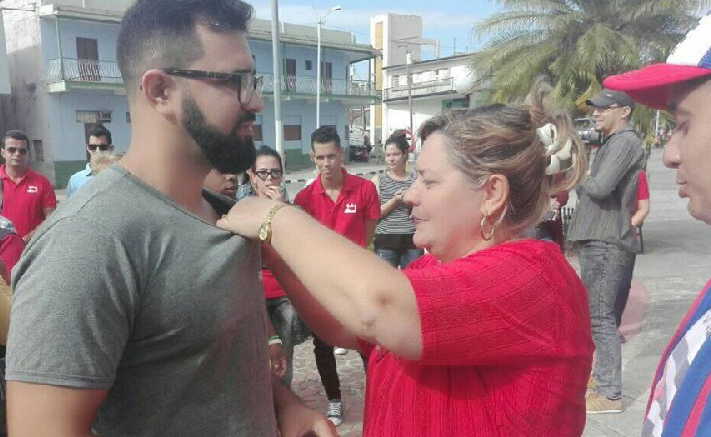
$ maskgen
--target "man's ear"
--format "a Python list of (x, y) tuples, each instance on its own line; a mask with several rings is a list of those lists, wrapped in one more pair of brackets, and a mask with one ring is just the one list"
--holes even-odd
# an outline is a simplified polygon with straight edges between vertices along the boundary
[(179, 92), (175, 79), (162, 71), (157, 69), (152, 69), (145, 72), (140, 80), (140, 91), (151, 107), (158, 112), (172, 119), (177, 119), (176, 114), (179, 107)]
[(624, 113), (623, 117), (628, 120), (631, 120), (632, 108), (628, 106), (625, 106), (624, 109)]

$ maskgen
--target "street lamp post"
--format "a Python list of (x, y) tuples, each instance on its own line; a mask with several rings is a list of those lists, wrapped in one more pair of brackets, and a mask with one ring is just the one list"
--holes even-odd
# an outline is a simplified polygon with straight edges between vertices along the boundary
[(408, 102), (409, 116), (410, 134), (411, 148), (414, 144), (414, 127), (413, 118), (412, 95), (412, 83), (410, 67), (412, 63), (412, 53), (408, 50), (406, 57), (406, 72), (408, 88)]
[(321, 83), (321, 28), (325, 21), (325, 20), (330, 13), (343, 10), (341, 6), (338, 5), (333, 7), (325, 14), (320, 16), (317, 25), (317, 66), (316, 89), (316, 129), (320, 128), (320, 105)]
[(273, 59), (273, 86), (274, 108), (275, 134), (275, 146), (277, 151), (281, 157), (283, 163), (286, 167), (286, 157), (284, 149), (283, 134), (283, 122), (281, 106), (281, 76), (283, 65), (280, 53), (280, 36), (278, 6), (278, 0), (272, 0), (272, 21), (271, 25), (272, 37)]

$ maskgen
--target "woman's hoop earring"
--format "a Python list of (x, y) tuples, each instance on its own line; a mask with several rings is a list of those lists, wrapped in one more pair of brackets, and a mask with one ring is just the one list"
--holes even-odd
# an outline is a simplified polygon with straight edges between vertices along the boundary
[(487, 223), (488, 216), (484, 215), (480, 223), (480, 233), (482, 238), (486, 241), (490, 241), (494, 236), (496, 226), (497, 222), (493, 225), (491, 225), (491, 230), (488, 232), (485, 231), (485, 225), (489, 224)]

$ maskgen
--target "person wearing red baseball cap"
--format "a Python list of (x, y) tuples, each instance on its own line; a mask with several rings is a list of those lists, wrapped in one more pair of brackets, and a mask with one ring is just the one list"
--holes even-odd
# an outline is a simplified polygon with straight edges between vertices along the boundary
[[(688, 211), (694, 217), (711, 225), (711, 104), (711, 15), (702, 18), (698, 27), (687, 34), (686, 38), (677, 46), (665, 63), (655, 64), (642, 69), (607, 78), (604, 82), (606, 88), (625, 92), (638, 102), (656, 108), (669, 110), (673, 115), (677, 125), (664, 151), (664, 163), (668, 167), (676, 170), (680, 197), (689, 199)], [(711, 435), (711, 282), (709, 282), (692, 305), (663, 354), (653, 381), (642, 432), (643, 437), (662, 436), (698, 437)]]

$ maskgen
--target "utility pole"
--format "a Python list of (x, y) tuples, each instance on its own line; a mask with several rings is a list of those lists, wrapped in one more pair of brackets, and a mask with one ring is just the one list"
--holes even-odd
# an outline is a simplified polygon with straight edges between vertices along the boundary
[[(408, 97), (409, 119), (410, 131), (411, 141), (415, 140), (414, 139), (414, 127), (413, 118), (412, 95), (412, 81), (410, 67), (412, 63), (412, 54), (408, 48), (406, 55), (406, 73), (408, 85)], [(411, 144), (411, 146), (415, 144)]]
[(280, 35), (278, 5), (278, 0), (272, 0), (272, 21), (271, 25), (273, 53), (273, 87), (274, 109), (275, 133), (275, 144), (276, 150), (282, 158), (282, 163), (286, 168), (286, 158), (284, 149), (283, 134), (283, 121), (281, 109), (281, 87), (282, 65), (280, 51)]

